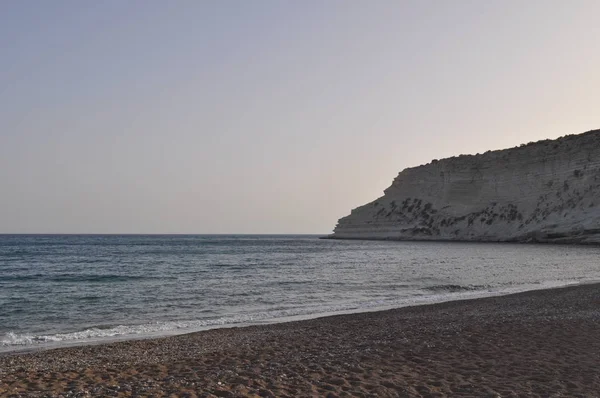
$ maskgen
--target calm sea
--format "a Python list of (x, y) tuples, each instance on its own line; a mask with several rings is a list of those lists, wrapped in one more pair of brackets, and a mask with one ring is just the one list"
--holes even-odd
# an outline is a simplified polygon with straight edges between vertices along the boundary
[(600, 248), (590, 247), (496, 244), (355, 241), (318, 240), (316, 236), (242, 236), (172, 235), (168, 236), (4, 235), (0, 237), (0, 351), (5, 351), (124, 338), (133, 338), (180, 333), (222, 326), (235, 326), (310, 317), (341, 312), (354, 312), (465, 298), (486, 296), (600, 280)]

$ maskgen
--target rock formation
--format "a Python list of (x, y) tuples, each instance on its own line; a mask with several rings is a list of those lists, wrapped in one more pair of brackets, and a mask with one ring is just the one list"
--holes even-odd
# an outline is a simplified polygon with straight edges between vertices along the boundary
[(398, 175), (382, 197), (372, 202), (352, 210), (351, 214), (340, 219), (333, 233), (327, 238), (340, 239), (432, 240), (465, 241), (502, 241), (600, 244), (600, 129), (582, 134), (566, 136), (555, 140), (545, 140), (505, 150), (489, 151), (483, 154), (459, 156), (432, 162), (422, 166), (406, 169)]

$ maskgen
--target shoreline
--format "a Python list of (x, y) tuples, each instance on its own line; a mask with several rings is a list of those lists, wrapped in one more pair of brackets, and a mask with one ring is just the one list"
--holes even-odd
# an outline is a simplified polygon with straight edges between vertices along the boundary
[(548, 240), (516, 239), (497, 240), (475, 239), (470, 240), (466, 239), (453, 239), (435, 238), (427, 239), (422, 237), (413, 239), (407, 238), (379, 237), (342, 237), (331, 235), (318, 236), (318, 239), (323, 240), (356, 241), (371, 241), (404, 242), (417, 243), (421, 242), (430, 243), (462, 243), (485, 244), (501, 244), (530, 245), (553, 246), (566, 246), (589, 247), (596, 248), (600, 247), (600, 241), (594, 242), (586, 242), (576, 239), (567, 238), (558, 240)]
[(141, 395), (168, 396), (173, 393), (188, 396), (409, 396), (513, 396), (524, 393), (534, 396), (599, 396), (600, 376), (596, 371), (600, 363), (600, 283), (585, 283), (578, 285), (481, 298), (451, 301), (379, 311), (337, 315), (291, 322), (241, 327), (229, 327), (166, 337), (60, 348), (0, 356), (0, 396), (124, 396)]
[[(293, 322), (298, 322), (332, 317), (343, 315), (351, 315), (367, 313), (374, 313), (399, 309), (440, 304), (457, 301), (467, 301), (512, 295), (542, 290), (557, 289), (573, 286), (600, 283), (600, 281), (593, 280), (589, 281), (574, 281), (562, 281), (557, 285), (523, 285), (518, 288), (502, 291), (467, 290), (439, 295), (426, 296), (401, 303), (355, 308), (350, 309), (316, 313), (291, 315), (283, 317), (261, 319), (254, 321), (208, 325), (197, 328), (190, 328), (176, 329), (135, 334), (119, 335), (107, 337), (98, 336), (97, 338), (68, 340), (30, 345), (20, 345), (0, 347), (0, 357), (69, 348), (100, 345), (141, 340), (148, 340), (179, 336), (221, 329), (236, 328), (244, 328), (254, 326), (265, 326)], [(76, 331), (70, 333), (78, 333), (83, 331)]]

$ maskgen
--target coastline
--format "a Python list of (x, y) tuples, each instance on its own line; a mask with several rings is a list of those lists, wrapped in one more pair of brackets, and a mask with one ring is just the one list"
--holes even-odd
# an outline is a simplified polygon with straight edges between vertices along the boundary
[(346, 396), (510, 396), (525, 393), (535, 396), (563, 395), (598, 396), (600, 377), (595, 371), (600, 365), (600, 282), (542, 290), (535, 290), (506, 295), (429, 304), (382, 311), (337, 315), (306, 320), (255, 326), (223, 328), (167, 337), (125, 341), (0, 355), (0, 396), (124, 396), (143, 395), (168, 396), (173, 393), (190, 396)]
[[(171, 329), (164, 329), (160, 327), (156, 330), (137, 333), (100, 336), (84, 339), (62, 340), (43, 342), (35, 344), (0, 346), (0, 358), (9, 355), (24, 354), (52, 350), (93, 345), (99, 345), (138, 340), (157, 339), (203, 332), (216, 329), (241, 328), (311, 320), (341, 315), (351, 315), (372, 312), (379, 312), (417, 306), (438, 304), (455, 301), (465, 301), (517, 294), (532, 291), (562, 288), (575, 285), (600, 283), (600, 280), (567, 280), (565, 281), (547, 281), (543, 283), (525, 284), (514, 287), (498, 290), (481, 290), (457, 287), (458, 290), (424, 296), (408, 297), (396, 302), (384, 304), (380, 302), (372, 305), (320, 312), (290, 315), (279, 317), (228, 323), (215, 323), (202, 326), (196, 326)], [(92, 329), (73, 332), (74, 335), (91, 331)]]
[(548, 240), (528, 237), (525, 239), (514, 238), (508, 239), (487, 239), (483, 238), (475, 239), (457, 239), (437, 237), (427, 238), (422, 237), (412, 238), (404, 237), (400, 238), (386, 237), (372, 237), (362, 236), (358, 237), (338, 236), (334, 234), (320, 236), (317, 238), (321, 240), (374, 241), (405, 242), (415, 243), (413, 242), (440, 243), (463, 243), (486, 244), (507, 244), (530, 245), (559, 246), (597, 247), (600, 247), (600, 241), (585, 241), (575, 238), (565, 238)]

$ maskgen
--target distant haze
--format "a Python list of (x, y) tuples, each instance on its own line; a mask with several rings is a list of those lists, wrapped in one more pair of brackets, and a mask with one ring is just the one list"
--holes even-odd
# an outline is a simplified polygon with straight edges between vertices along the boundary
[(0, 233), (329, 233), (340, 216), (380, 195), (400, 170), (444, 157), (509, 147), (532, 141), (600, 128), (600, 1), (589, 1), (295, 1), (74, 1), (9, 1), (0, 3)]

